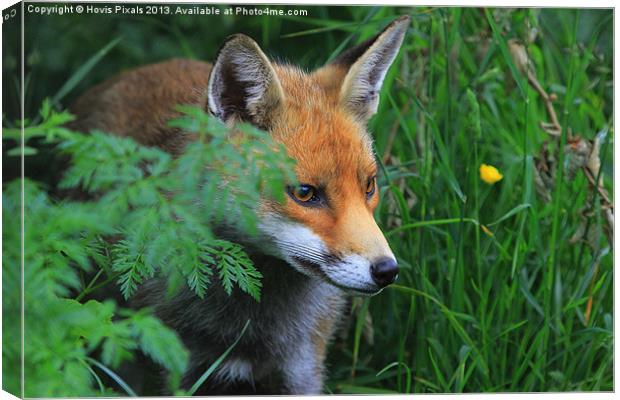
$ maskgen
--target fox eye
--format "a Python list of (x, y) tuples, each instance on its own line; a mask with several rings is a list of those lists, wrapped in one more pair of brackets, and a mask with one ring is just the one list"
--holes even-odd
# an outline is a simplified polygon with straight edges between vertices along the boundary
[(374, 194), (376, 190), (376, 177), (374, 176), (370, 178), (369, 177), (366, 188), (366, 195), (367, 199), (370, 199)]
[(320, 199), (317, 194), (317, 190), (313, 186), (302, 184), (295, 186), (289, 187), (288, 191), (290, 196), (295, 200), (300, 203), (308, 204), (309, 205), (319, 203)]

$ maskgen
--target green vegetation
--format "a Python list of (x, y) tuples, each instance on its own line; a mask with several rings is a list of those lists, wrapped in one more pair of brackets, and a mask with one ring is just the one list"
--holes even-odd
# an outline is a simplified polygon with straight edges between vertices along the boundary
[[(168, 385), (174, 391), (188, 358), (176, 336), (146, 310), (130, 311), (112, 300), (100, 301), (90, 298), (99, 288), (110, 287), (129, 297), (143, 280), (156, 274), (167, 276), (171, 293), (185, 283), (200, 297), (208, 284), (223, 284), (227, 291), (237, 287), (260, 299), (260, 276), (239, 245), (218, 239), (205, 223), (210, 218), (231, 218), (251, 233), (255, 220), (251, 212), (230, 213), (255, 203), (261, 189), (280, 196), (291, 167), (286, 158), (273, 156), (269, 136), (249, 126), (240, 127), (242, 141), (229, 143), (226, 128), (197, 110), (184, 108), (184, 117), (172, 123), (202, 137), (179, 159), (103, 133), (82, 136), (61, 127), (70, 117), (63, 110), (83, 90), (124, 69), (175, 56), (212, 60), (225, 36), (239, 31), (253, 36), (268, 53), (311, 69), (320, 65), (345, 48), (371, 36), (397, 15), (411, 14), (412, 25), (396, 63), (386, 77), (378, 113), (369, 123), (383, 172), (380, 178), (382, 201), (376, 214), (402, 269), (397, 283), (374, 298), (354, 298), (350, 322), (330, 349), (326, 392), (340, 393), (552, 391), (613, 389), (613, 265), (609, 226), (613, 139), (612, 10), (350, 7), (300, 7), (308, 10), (308, 17), (230, 17), (65, 15), (61, 18), (27, 15), (25, 105), (27, 144), (25, 162), (25, 360), (26, 396), (133, 394), (116, 368), (140, 350), (172, 373)], [(3, 381), (8, 391), (20, 392), (20, 243), (19, 116), (18, 46), (9, 38), (16, 26), (5, 23), (3, 76), (5, 85), (3, 129), (4, 192), (3, 197)], [(493, 184), (484, 183), (479, 173), (481, 163), (496, 166), (504, 178)], [(223, 176), (236, 176), (234, 188), (255, 188), (232, 194), (214, 184)], [(77, 188), (90, 194), (88, 202), (66, 199), (66, 193)], [(208, 200), (209, 208), (193, 206), (196, 196)], [(185, 196), (166, 196), (179, 190)], [(67, 174), (60, 174), (71, 158)]]
[[(92, 396), (108, 393), (93, 367), (97, 367), (130, 395), (135, 392), (112, 370), (133, 357), (137, 348), (170, 371), (170, 388), (176, 390), (189, 357), (176, 334), (151, 315), (117, 307), (112, 300), (80, 302), (102, 286), (116, 284), (125, 299), (130, 298), (144, 280), (157, 276), (167, 277), (169, 295), (181, 290), (183, 281), (199, 297), (203, 297), (214, 273), (229, 295), (235, 286), (260, 301), (261, 276), (240, 246), (215, 237), (207, 222), (222, 220), (247, 232), (256, 232), (256, 217), (251, 211), (261, 191), (274, 198), (283, 198), (284, 182), (292, 180), (290, 161), (268, 134), (246, 124), (240, 125), (232, 142), (226, 125), (195, 108), (185, 107), (185, 116), (170, 122), (189, 133), (198, 133), (199, 139), (189, 145), (185, 154), (175, 159), (161, 150), (140, 146), (131, 140), (97, 132), (86, 135), (71, 132), (57, 125), (72, 119), (69, 114), (52, 112), (46, 100), (41, 111), (42, 123), (26, 128), (31, 140), (40, 139), (56, 144), (57, 151), (71, 155), (72, 162), (58, 186), (64, 189), (78, 189), (94, 198), (88, 201), (53, 200), (41, 186), (29, 179), (24, 180), (25, 215), (24, 252), (25, 362), (25, 396)], [(14, 180), (6, 185), (3, 201), (4, 237), (3, 265), (12, 267), (20, 265), (20, 200), (21, 180)], [(20, 274), (19, 268), (5, 268), (3, 285), (6, 289), (4, 316), (7, 328), (19, 338), (20, 312), (19, 302)], [(19, 365), (20, 359), (16, 341), (5, 344), (5, 365)], [(3, 368), (8, 391), (19, 392), (18, 368)], [(6, 128), (5, 138), (19, 135), (18, 130)], [(100, 362), (90, 357), (94, 350), (100, 354)], [(227, 177), (227, 185), (221, 185), (222, 177)]]

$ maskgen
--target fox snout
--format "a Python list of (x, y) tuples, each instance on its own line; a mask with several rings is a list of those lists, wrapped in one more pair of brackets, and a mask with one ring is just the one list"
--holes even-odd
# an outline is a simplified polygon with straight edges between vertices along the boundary
[[(312, 276), (323, 280), (347, 292), (362, 295), (373, 295), (378, 293), (397, 279), (399, 271), (397, 262), (378, 227), (376, 232), (381, 236), (374, 236), (374, 246), (361, 248), (353, 250), (350, 242), (343, 248), (338, 249), (333, 247), (333, 243), (318, 235), (306, 225), (289, 219), (281, 214), (271, 214), (265, 216), (260, 225), (261, 231), (266, 237), (264, 243), (271, 242), (275, 247), (275, 253), (305, 275)], [(366, 236), (363, 244), (370, 245), (371, 241)], [(360, 235), (356, 235), (359, 241)]]
[(393, 258), (383, 257), (374, 262), (370, 267), (371, 271), (371, 275), (374, 282), (382, 288), (392, 283), (396, 280), (399, 271), (397, 263)]

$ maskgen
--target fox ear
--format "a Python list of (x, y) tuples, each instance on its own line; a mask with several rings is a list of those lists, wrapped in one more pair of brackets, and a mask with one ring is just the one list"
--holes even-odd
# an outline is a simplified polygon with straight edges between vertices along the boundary
[(225, 122), (232, 118), (252, 123), (261, 128), (268, 128), (273, 112), (282, 104), (283, 94), (281, 85), (269, 60), (254, 40), (242, 34), (230, 36), (220, 50), (209, 77), (208, 88), (208, 107), (210, 112)]
[(376, 36), (343, 53), (333, 61), (331, 65), (348, 68), (339, 92), (339, 103), (361, 120), (365, 121), (375, 114), (378, 106), (380, 89), (388, 69), (396, 57), (410, 23), (410, 16), (402, 16), (393, 21), (380, 33)]

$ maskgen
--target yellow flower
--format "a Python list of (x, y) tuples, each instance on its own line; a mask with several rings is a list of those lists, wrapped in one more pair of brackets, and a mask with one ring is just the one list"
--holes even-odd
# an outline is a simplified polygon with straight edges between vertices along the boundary
[(479, 169), (480, 173), (480, 178), (488, 184), (493, 184), (501, 180), (503, 176), (498, 170), (498, 169), (493, 166), (485, 164), (481, 164)]

